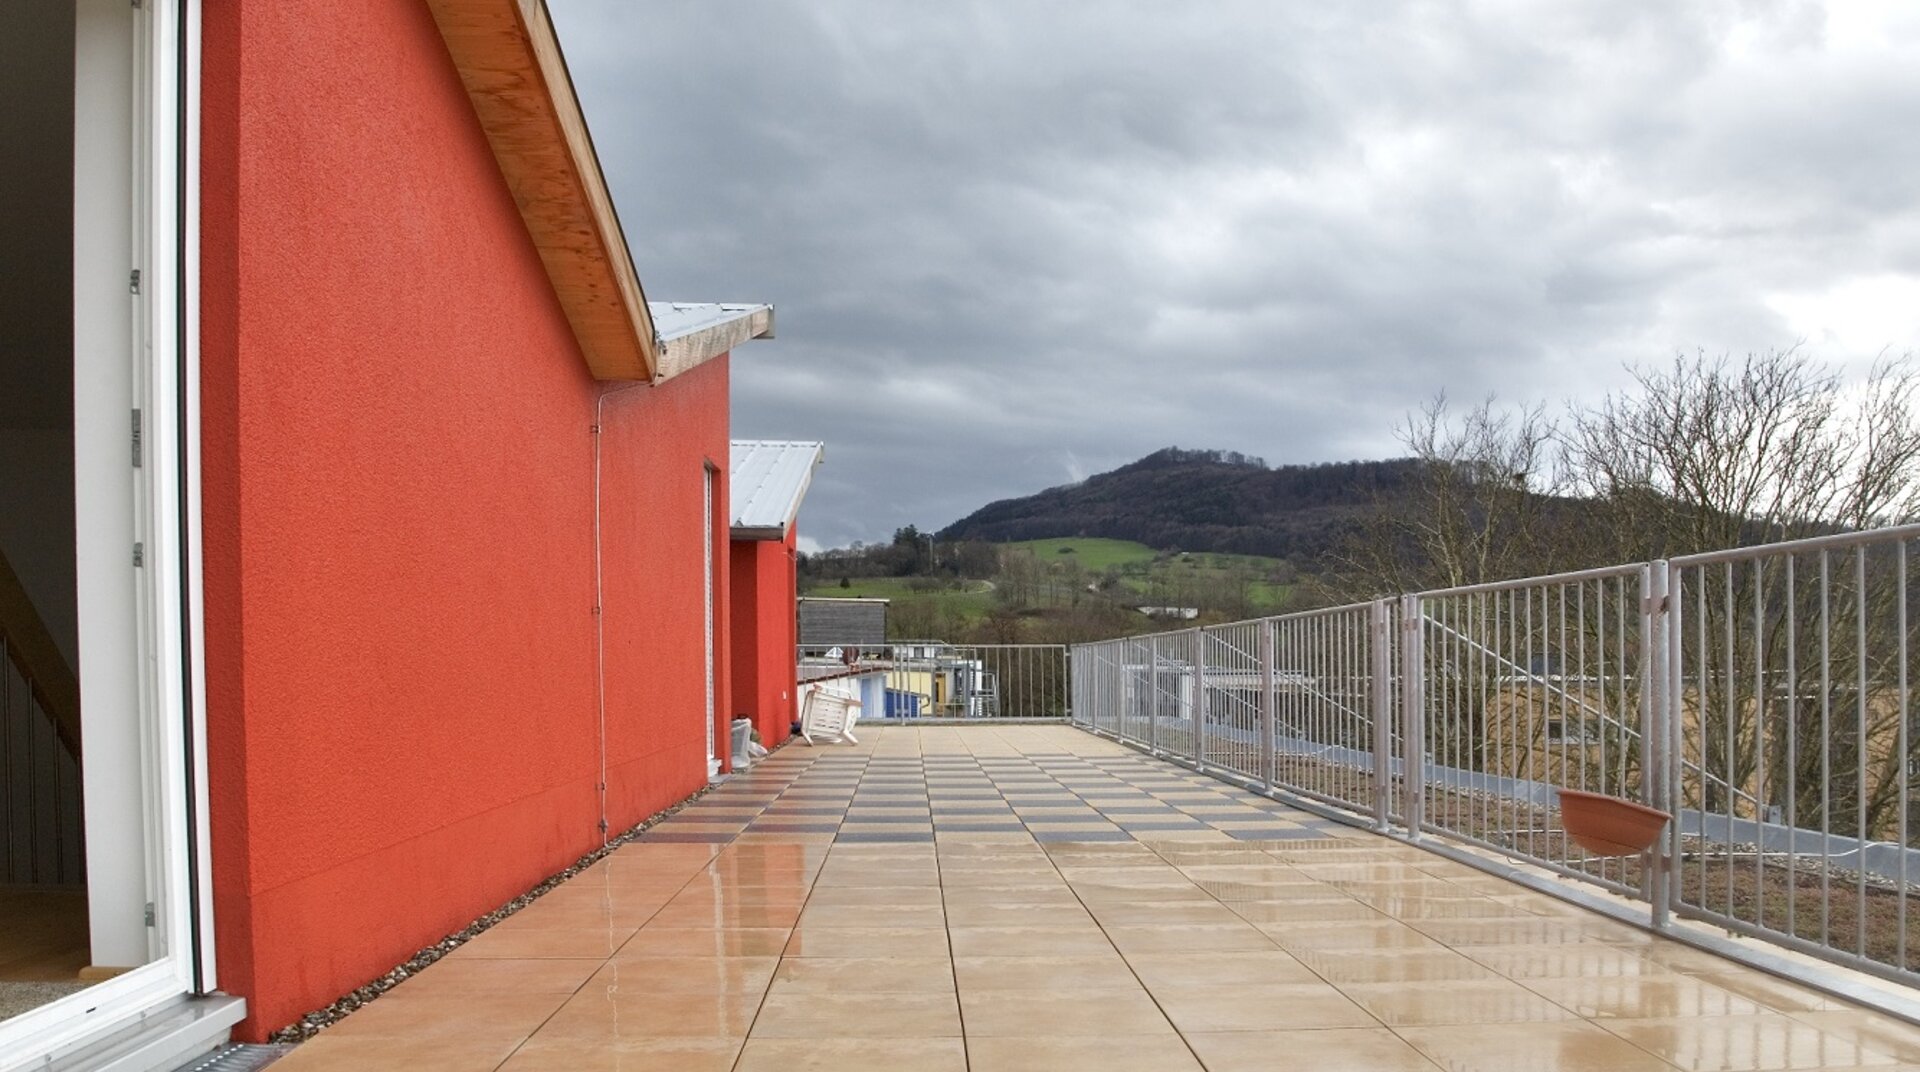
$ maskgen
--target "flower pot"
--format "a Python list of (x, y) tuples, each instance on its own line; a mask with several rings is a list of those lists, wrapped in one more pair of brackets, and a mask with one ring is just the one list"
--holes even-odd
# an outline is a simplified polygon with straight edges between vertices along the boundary
[(1614, 796), (1562, 788), (1558, 790), (1562, 826), (1573, 841), (1590, 852), (1601, 856), (1626, 856), (1644, 852), (1651, 846), (1671, 817), (1668, 813)]

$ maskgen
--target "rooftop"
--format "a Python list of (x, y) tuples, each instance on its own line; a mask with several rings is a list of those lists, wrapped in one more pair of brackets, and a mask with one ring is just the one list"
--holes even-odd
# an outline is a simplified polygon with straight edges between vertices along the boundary
[(813, 470), (824, 458), (824, 445), (817, 441), (733, 440), (730, 451), (731, 538), (738, 540), (783, 540), (794, 523), (812, 477)]
[(1309, 814), (1067, 726), (861, 726), (859, 746), (787, 746), (281, 1060), (286, 1071), (377, 1068), (774, 1070), (1005, 1070), (1534, 1069), (1841, 1069), (1920, 1063), (1920, 1030), (1407, 844)]

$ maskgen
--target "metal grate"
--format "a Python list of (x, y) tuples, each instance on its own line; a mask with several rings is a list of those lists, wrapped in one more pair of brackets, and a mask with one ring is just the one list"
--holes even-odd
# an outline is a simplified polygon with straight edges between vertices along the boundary
[(293, 1051), (295, 1044), (231, 1044), (177, 1067), (173, 1072), (256, 1072)]

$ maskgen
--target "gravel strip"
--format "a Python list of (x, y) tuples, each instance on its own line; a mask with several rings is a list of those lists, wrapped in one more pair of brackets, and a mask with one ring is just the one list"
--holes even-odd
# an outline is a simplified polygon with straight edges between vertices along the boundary
[[(297, 1043), (312, 1037), (419, 972), (484, 931), (522, 909), (636, 837), (708, 794), (714, 788), (711, 784), (673, 806), (655, 814), (611, 839), (607, 844), (462, 929), (425, 948), (385, 974), (344, 995), (331, 1004), (302, 1016), (298, 1021), (270, 1035), (270, 1043)], [(771, 751), (777, 752), (791, 743), (791, 738)]]

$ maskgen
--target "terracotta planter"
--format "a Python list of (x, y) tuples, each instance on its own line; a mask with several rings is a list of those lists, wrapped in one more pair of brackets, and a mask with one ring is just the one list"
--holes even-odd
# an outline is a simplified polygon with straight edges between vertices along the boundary
[(1644, 852), (1650, 847), (1671, 817), (1668, 813), (1614, 796), (1562, 788), (1558, 790), (1562, 825), (1573, 842), (1595, 854), (1606, 856), (1626, 856)]

